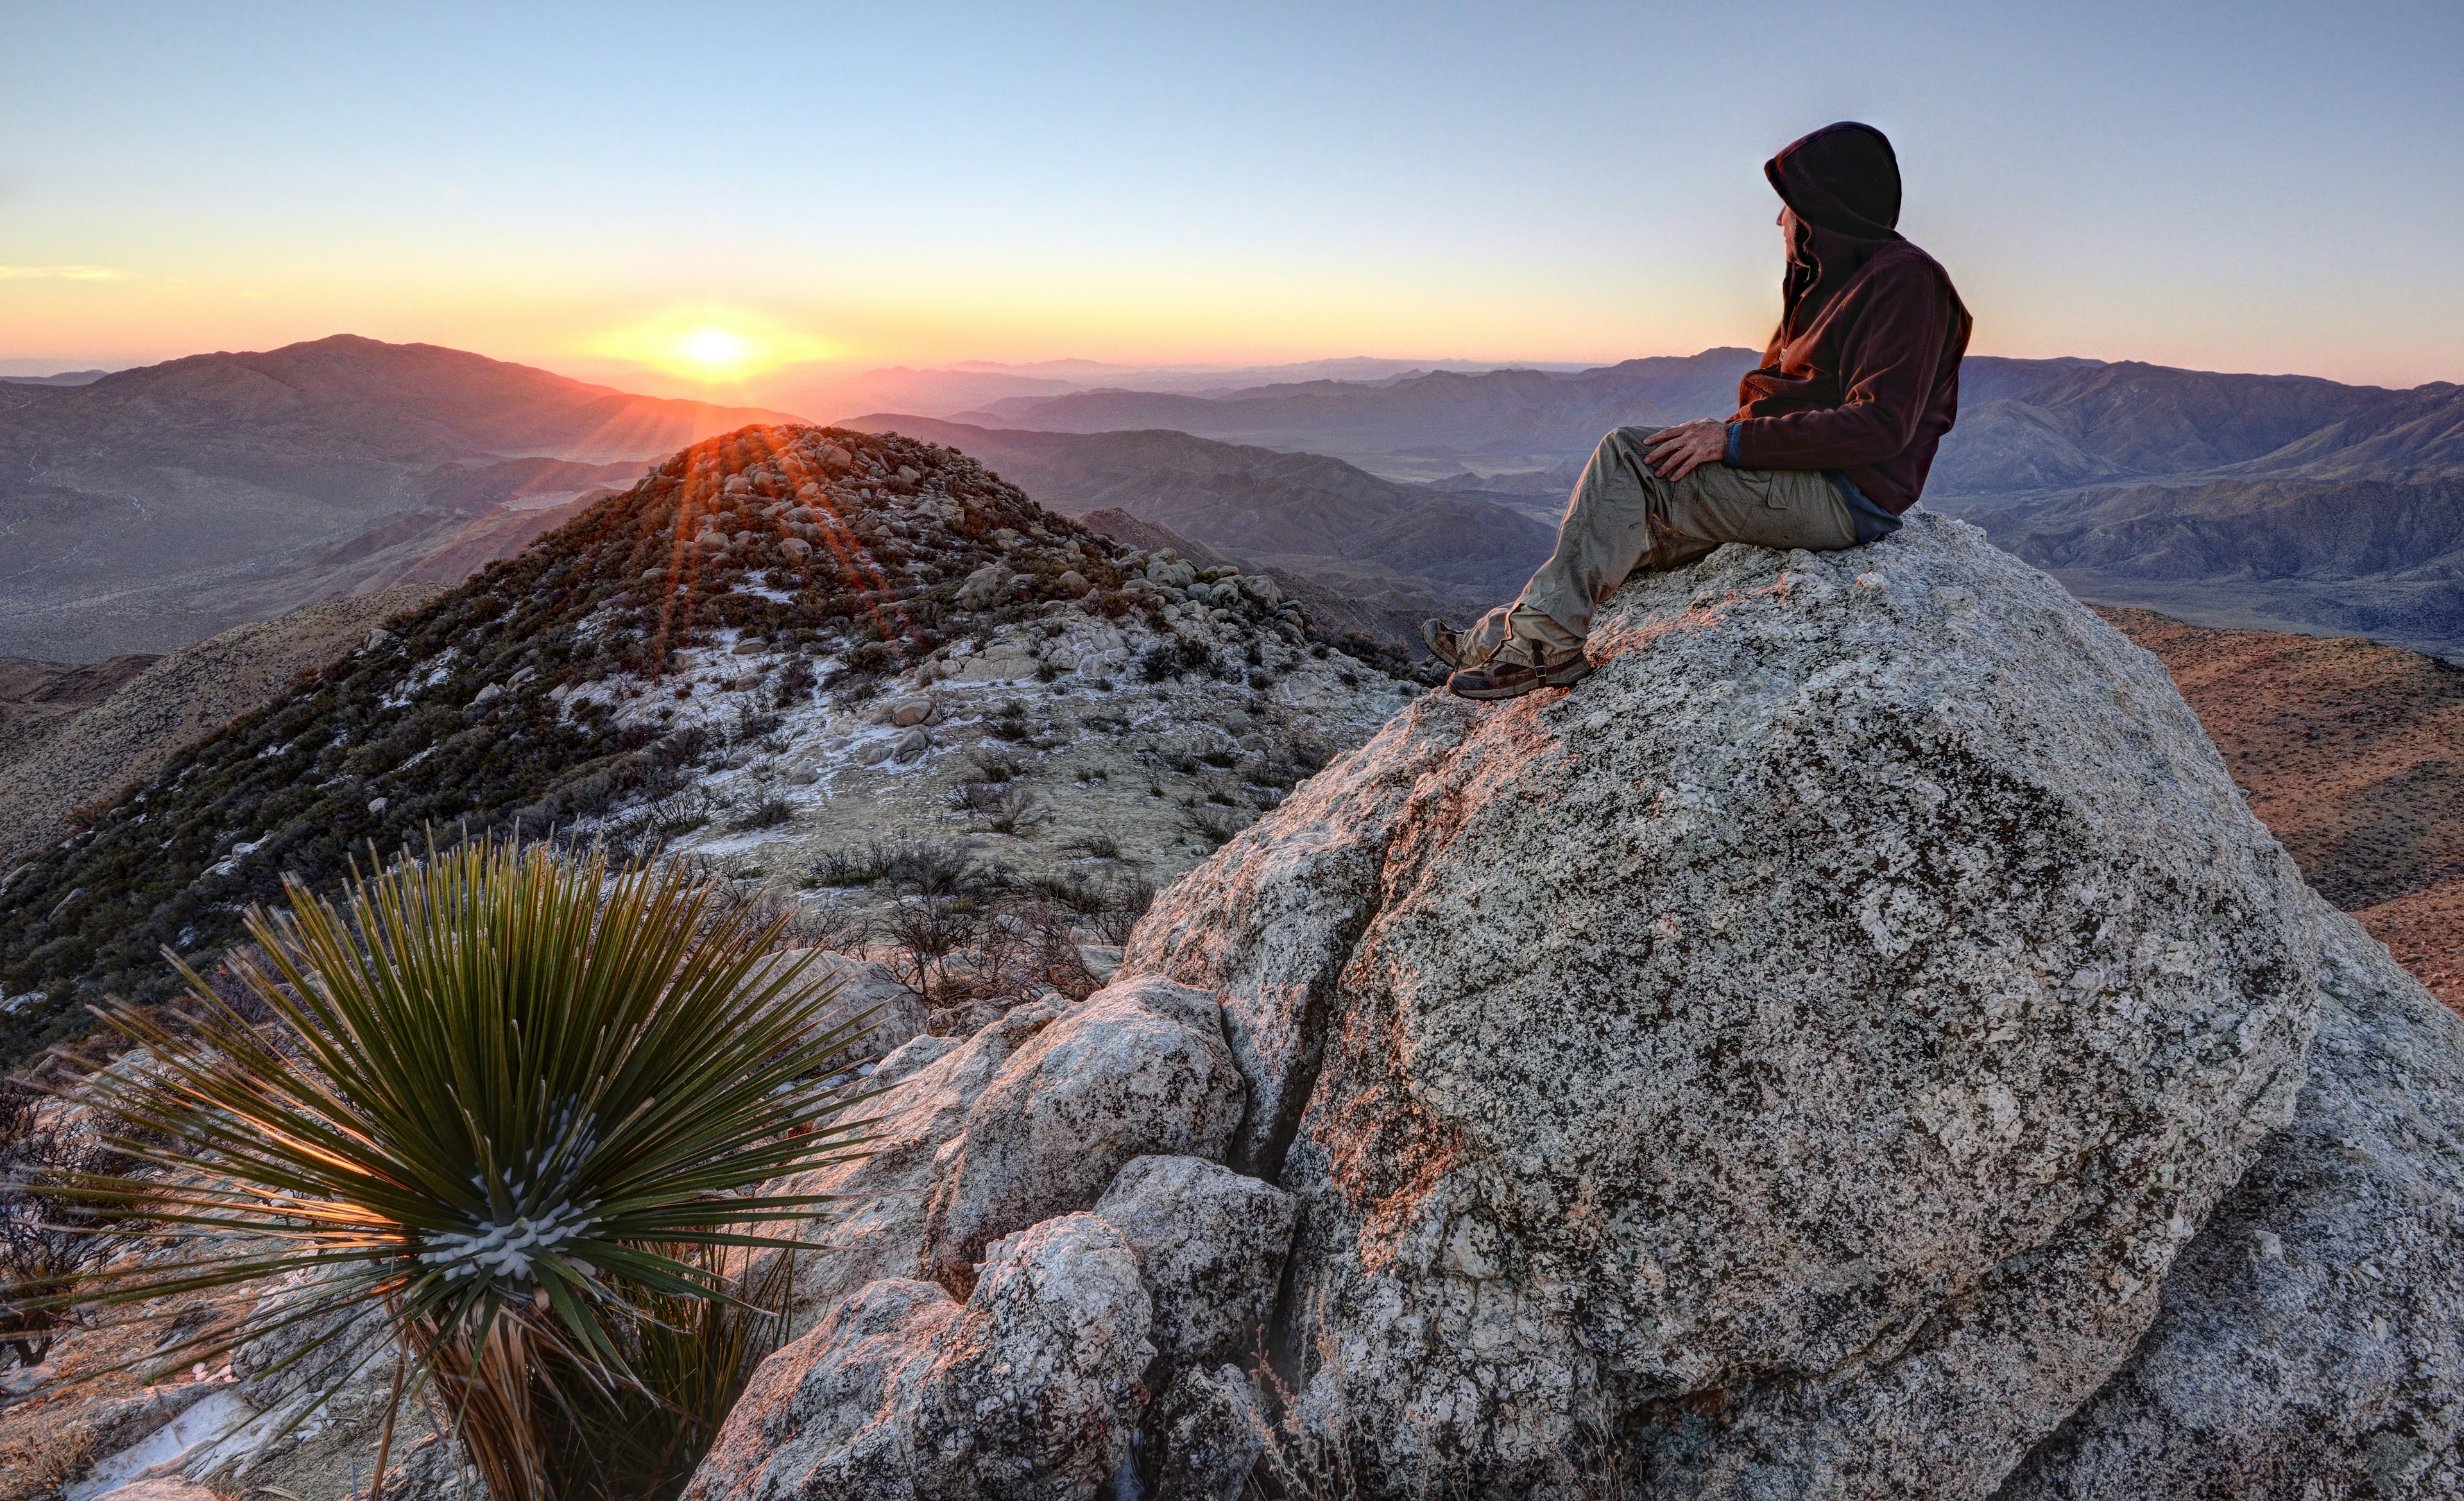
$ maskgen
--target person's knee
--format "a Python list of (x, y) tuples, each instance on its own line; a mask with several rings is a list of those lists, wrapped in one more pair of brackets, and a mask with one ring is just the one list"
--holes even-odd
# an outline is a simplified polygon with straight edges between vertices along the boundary
[(1646, 453), (1650, 443), (1665, 429), (1628, 426), (1613, 429), (1602, 438), (1595, 452), (1602, 455), (1615, 454), (1640, 455)]

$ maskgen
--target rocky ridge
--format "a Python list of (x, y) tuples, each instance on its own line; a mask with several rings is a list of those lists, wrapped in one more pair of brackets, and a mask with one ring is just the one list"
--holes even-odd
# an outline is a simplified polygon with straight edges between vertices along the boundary
[(79, 993), (159, 994), (167, 981), (159, 946), (210, 962), (246, 902), (273, 896), (283, 872), (329, 884), (354, 854), (497, 828), (613, 841), (626, 852), (694, 853), (780, 901), (825, 909), (879, 901), (864, 851), (905, 841), (972, 842), (972, 858), (1070, 890), (1177, 874), (1275, 800), (1334, 749), (1359, 740), (1419, 690), (1391, 652), (1326, 639), (1270, 581), (1130, 549), (1048, 513), (964, 454), (905, 439), (800, 427), (756, 427), (696, 444), (524, 551), (382, 629), (287, 695), (187, 749), (76, 833), (25, 860), (0, 887), (0, 963), (11, 1058), (62, 1033)]
[[(2125, 1472), (2150, 1496), (2306, 1495), (2304, 1474), (2344, 1475), (2390, 1495), (2453, 1493), (2459, 1190), (2451, 1116), (2464, 1027), (2315, 895), (2249, 812), (2157, 662), (1972, 532), (1928, 517), (1880, 546), (1825, 558), (1736, 548), (1619, 593), (1594, 642), (1602, 670), (1577, 689), (1484, 709), (1424, 698), (1158, 898), (1108, 990), (1015, 1009), (964, 1041), (924, 1037), (888, 1058), (883, 1155), (833, 1170), (857, 1202), (800, 1276), (802, 1337), (771, 1358), (693, 1485), (694, 1497), (1233, 1496), (1258, 1474), (1292, 1495), (2085, 1496)], [(947, 1420), (981, 1361), (1008, 1362), (994, 1454)], [(1234, 1363), (1222, 1308), (1272, 1310)], [(1235, 1111), (1210, 1081), (1237, 1070)]]

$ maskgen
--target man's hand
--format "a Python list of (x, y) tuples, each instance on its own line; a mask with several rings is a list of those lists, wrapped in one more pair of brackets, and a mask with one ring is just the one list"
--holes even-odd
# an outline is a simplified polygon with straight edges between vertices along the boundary
[(1726, 453), (1727, 423), (1705, 418), (1661, 431), (1651, 440), (1646, 458), (1654, 472), (1669, 483), (1679, 482), (1704, 464), (1723, 461)]

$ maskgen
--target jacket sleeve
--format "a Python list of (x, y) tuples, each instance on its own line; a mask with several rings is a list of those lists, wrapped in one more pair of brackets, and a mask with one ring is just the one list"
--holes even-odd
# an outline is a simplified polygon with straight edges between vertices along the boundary
[(1881, 463), (1903, 452), (1914, 438), (1930, 400), (1947, 330), (1947, 307), (1931, 269), (1920, 262), (1887, 268), (1862, 289), (1864, 303), (1841, 349), (1844, 402), (1838, 408), (1739, 419), (1731, 431), (1741, 465), (1752, 469), (1807, 470), (1845, 469)]

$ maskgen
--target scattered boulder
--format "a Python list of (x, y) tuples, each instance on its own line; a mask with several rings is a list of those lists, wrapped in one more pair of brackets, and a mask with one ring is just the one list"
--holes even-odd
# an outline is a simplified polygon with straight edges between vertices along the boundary
[(925, 1201), (938, 1159), (965, 1128), (969, 1111), (1008, 1060), (1061, 1014), (1063, 1006), (1044, 1002), (1015, 1008), (961, 1043), (939, 1037), (918, 1037), (881, 1063), (895, 1082), (864, 1108), (871, 1122), (868, 1156), (780, 1181), (778, 1192), (834, 1194), (839, 1203), (805, 1235), (806, 1246), (796, 1254), (790, 1328), (806, 1330), (851, 1291), (881, 1278), (914, 1276), (921, 1265), (925, 1232)]
[(2453, 1497), (2464, 1493), (2464, 1026), (2349, 917), (2322, 907), (2321, 1022), (2292, 1126), (2270, 1139), (2258, 1159), (2183, 1254), (2162, 1287), (2160, 1314), (2127, 1365), (2044, 1444), (1999, 1493), (2000, 1501), (2199, 1501), (2213, 1496), (2289, 1501), (2320, 1496)]
[(1085, 597), (1094, 586), (1085, 576), (1074, 569), (1064, 570), (1056, 582), (1062, 591), (1073, 598)]
[(868, 1079), (869, 1088), (886, 1089), (912, 1076), (960, 1047), (964, 1039), (928, 1034), (911, 1039), (882, 1058)]
[(896, 700), (886, 706), (885, 712), (889, 722), (894, 726), (904, 728), (924, 724), (934, 717), (935, 705), (929, 697), (914, 697)]
[(1093, 1208), (1118, 1229), (1138, 1258), (1143, 1280), (1154, 1305), (1154, 1340), (1167, 1370), (1199, 1369), (1258, 1354), (1291, 1242), (1295, 1212), (1294, 1199), (1283, 1190), (1198, 1158), (1156, 1156), (1136, 1158), (1124, 1166)]
[(1015, 579), (1010, 569), (999, 562), (985, 563), (971, 572), (961, 585), (954, 602), (962, 609), (985, 608), (998, 602), (1010, 587)]
[(1100, 985), (1110, 982), (1117, 971), (1121, 962), (1122, 951), (1118, 945), (1082, 944), (1077, 947), (1080, 963)]
[(981, 1274), (963, 1307), (935, 1283), (904, 1279), (874, 1281), (838, 1306), (818, 1327), (762, 1362), (685, 1492), (687, 1501), (767, 1501), (793, 1496), (849, 1501), (1085, 1501), (1122, 1466), (1144, 1397), (1137, 1379), (1150, 1358), (1148, 1302), (1131, 1250), (1109, 1223), (1090, 1214), (1051, 1219), (989, 1247)]
[(1630, 582), (1595, 622), (1586, 683), (1485, 709), (1426, 697), (1161, 895), (1133, 937), (1124, 972), (1160, 974), (1220, 997), (1253, 1099), (1241, 1145), (1302, 1203), (1280, 1338), (1304, 1379), (1300, 1417), (1359, 1460), (1364, 1493), (1561, 1494), (1579, 1434), (1604, 1425), (1633, 1442), (1637, 1495), (1983, 1496), (2125, 1360), (2155, 1313), (2157, 1283), (2294, 1104), (2317, 1004), (2314, 907), (2289, 859), (2253, 818), (2163, 668), (2040, 575), (1959, 524), (1921, 514), (1881, 544), (1826, 556), (1727, 546), (1694, 567)]
[(850, 1059), (861, 1062), (881, 1060), (925, 1031), (928, 1012), (924, 1000), (898, 981), (887, 965), (827, 951), (787, 950), (774, 957), (748, 976), (748, 988), (764, 984), (777, 965), (813, 955), (803, 974), (805, 982), (834, 984), (836, 990), (818, 1021), (823, 1027), (838, 1026), (869, 1013), (864, 1031), (849, 1050)]
[(959, 1291), (973, 1285), (975, 1265), (989, 1243), (1049, 1217), (1090, 1208), (1129, 1160), (1156, 1153), (1220, 1157), (1241, 1114), (1243, 1082), (1223, 1040), (1212, 999), (1152, 976), (1116, 983), (1067, 1010), (1006, 1061), (968, 1112), (963, 1136), (934, 1173), (923, 1269)]

